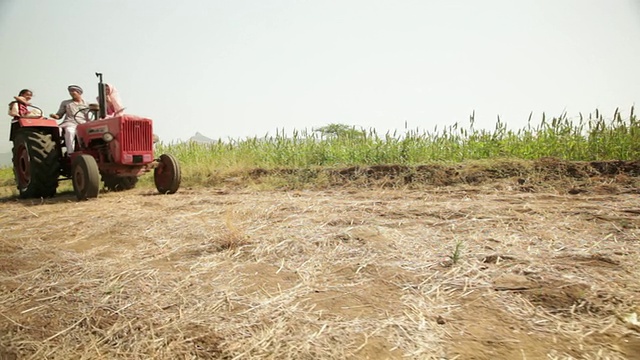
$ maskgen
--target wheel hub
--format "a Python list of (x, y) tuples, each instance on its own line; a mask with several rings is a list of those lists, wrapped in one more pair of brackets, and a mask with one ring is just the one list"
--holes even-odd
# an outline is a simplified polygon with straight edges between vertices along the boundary
[(26, 146), (21, 145), (17, 152), (17, 170), (19, 181), (21, 186), (25, 187), (29, 184), (31, 179), (30, 164), (30, 160), (28, 152)]
[(81, 190), (84, 189), (84, 182), (85, 184), (84, 177), (84, 172), (79, 169), (78, 168), (75, 172), (74, 176), (74, 180), (76, 184), (77, 188)]

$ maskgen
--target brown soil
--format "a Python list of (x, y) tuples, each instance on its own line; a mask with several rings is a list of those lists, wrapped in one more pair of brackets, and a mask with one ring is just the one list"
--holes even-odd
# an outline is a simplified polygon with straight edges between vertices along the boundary
[[(227, 185), (210, 188), (188, 188), (166, 197), (145, 189), (101, 194), (99, 199), (77, 203), (69, 193), (42, 201), (5, 198), (0, 204), (0, 359), (128, 358), (283, 359), (640, 359), (640, 327), (625, 320), (630, 313), (640, 314), (639, 246), (640, 212), (637, 163), (570, 163), (544, 159), (520, 166), (496, 163), (492, 169), (378, 167), (342, 170), (322, 188), (313, 190), (263, 190)], [(254, 171), (254, 181), (275, 175), (269, 170)]]

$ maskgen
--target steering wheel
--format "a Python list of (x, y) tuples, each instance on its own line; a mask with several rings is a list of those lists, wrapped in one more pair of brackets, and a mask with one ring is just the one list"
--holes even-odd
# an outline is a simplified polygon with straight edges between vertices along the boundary
[(85, 107), (78, 110), (73, 116), (74, 119), (77, 119), (77, 115), (82, 112), (84, 113), (84, 119), (82, 120), (89, 121), (93, 121), (97, 119), (96, 113), (95, 111), (91, 111), (89, 107)]

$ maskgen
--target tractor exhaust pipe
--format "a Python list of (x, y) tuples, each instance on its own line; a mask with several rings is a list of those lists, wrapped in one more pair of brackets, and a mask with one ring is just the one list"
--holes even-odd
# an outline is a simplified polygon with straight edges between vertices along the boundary
[(106, 118), (106, 112), (107, 108), (106, 99), (106, 84), (103, 83), (102, 74), (97, 72), (95, 74), (99, 79), (98, 90), (99, 110), (98, 115), (98, 119), (102, 119)]

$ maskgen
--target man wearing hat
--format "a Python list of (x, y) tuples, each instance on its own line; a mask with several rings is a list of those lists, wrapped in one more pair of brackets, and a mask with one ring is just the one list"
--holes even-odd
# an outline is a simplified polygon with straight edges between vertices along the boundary
[(75, 143), (76, 125), (86, 122), (84, 111), (80, 111), (89, 108), (82, 97), (83, 89), (79, 86), (75, 85), (71, 85), (67, 88), (72, 99), (65, 100), (61, 102), (59, 109), (56, 114), (50, 114), (50, 118), (59, 119), (64, 115), (60, 127), (65, 130), (64, 136), (68, 154), (74, 153)]

